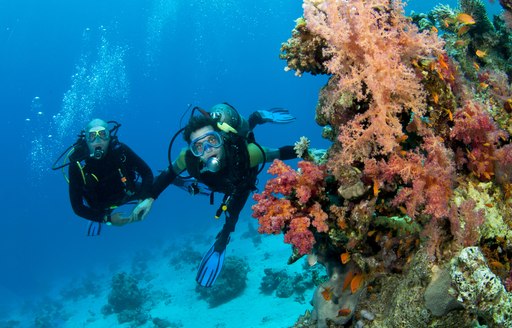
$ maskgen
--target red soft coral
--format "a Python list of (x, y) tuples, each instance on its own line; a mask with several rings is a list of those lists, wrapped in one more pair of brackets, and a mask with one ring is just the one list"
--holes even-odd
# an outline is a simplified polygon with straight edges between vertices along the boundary
[(454, 126), (451, 133), (451, 137), (456, 140), (462, 141), (466, 146), (467, 159), (463, 160), (469, 170), (475, 174), (481, 181), (487, 181), (491, 179), (494, 174), (494, 166), (495, 152), (500, 139), (507, 140), (508, 134), (504, 131), (499, 129), (488, 112), (484, 107), (484, 105), (475, 101), (468, 101), (455, 113), (454, 120)]
[[(253, 211), (252, 216), (258, 219), (260, 233), (276, 234), (285, 231), (285, 242), (293, 244), (301, 254), (309, 253), (315, 242), (314, 232), (327, 232), (329, 228), (327, 224), (328, 215), (323, 210), (320, 202), (324, 196), (323, 192), (324, 188), (325, 168), (306, 161), (298, 162), (299, 170), (295, 171), (280, 160), (275, 160), (268, 172), (278, 176), (269, 180), (261, 194), (256, 194), (252, 197), (258, 202), (252, 207)], [(282, 195), (282, 198), (278, 198), (278, 194)]]
[(311, 222), (308, 217), (295, 217), (291, 222), (289, 226), (289, 230), (286, 232), (284, 240), (287, 243), (293, 244), (300, 254), (305, 254), (310, 253), (315, 243), (315, 239), (313, 233), (309, 229)]
[(329, 228), (326, 222), (328, 215), (322, 210), (321, 205), (317, 202), (315, 202), (313, 206), (310, 207), (310, 212), (309, 214), (313, 217), (313, 221), (312, 224), (316, 229), (319, 232), (327, 232)]
[(253, 217), (257, 218), (259, 223), (259, 227), (258, 229), (260, 233), (277, 234), (284, 228), (288, 221), (290, 221), (296, 211), (289, 200), (282, 198), (278, 198), (271, 195), (261, 195), (255, 194), (254, 199), (258, 202), (252, 207), (253, 211)]

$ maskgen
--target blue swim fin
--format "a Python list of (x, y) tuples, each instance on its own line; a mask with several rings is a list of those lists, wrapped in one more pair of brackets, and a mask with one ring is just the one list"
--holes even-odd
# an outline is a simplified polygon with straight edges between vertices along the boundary
[(258, 110), (257, 113), (261, 116), (261, 120), (258, 124), (268, 123), (267, 122), (280, 124), (284, 124), (289, 123), (295, 120), (296, 118), (292, 115), (291, 115), (287, 109), (283, 108), (270, 108), (272, 109), (264, 110)]
[(196, 280), (198, 284), (204, 287), (211, 287), (215, 282), (221, 271), (223, 265), (225, 254), (225, 248), (220, 252), (215, 250), (215, 243), (208, 251), (204, 256), (202, 260), (197, 273)]
[(90, 221), (88, 225), (87, 232), (87, 236), (99, 236), (101, 232), (102, 225), (100, 222)]

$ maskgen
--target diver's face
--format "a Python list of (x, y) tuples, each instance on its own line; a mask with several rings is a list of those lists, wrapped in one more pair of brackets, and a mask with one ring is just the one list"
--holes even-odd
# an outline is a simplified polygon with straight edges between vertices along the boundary
[(104, 157), (107, 153), (110, 139), (109, 131), (103, 127), (94, 127), (86, 132), (86, 139), (90, 154), (91, 157), (95, 159), (100, 159)]
[(215, 136), (219, 134), (210, 126), (205, 126), (191, 133), (190, 138), (193, 143), (191, 146), (198, 150), (199, 156), (195, 155), (195, 156), (200, 158), (205, 163), (210, 157), (216, 157), (220, 160), (224, 155), (224, 148), (222, 145), (222, 140), (217, 140), (219, 139)]

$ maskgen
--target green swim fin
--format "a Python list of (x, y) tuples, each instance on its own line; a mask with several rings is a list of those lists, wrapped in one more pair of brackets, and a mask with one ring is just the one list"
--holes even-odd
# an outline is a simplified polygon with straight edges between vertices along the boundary
[(196, 280), (198, 284), (204, 287), (211, 287), (215, 282), (221, 271), (223, 265), (225, 254), (225, 248), (220, 251), (215, 251), (215, 243), (208, 251), (204, 256), (202, 260), (197, 273)]

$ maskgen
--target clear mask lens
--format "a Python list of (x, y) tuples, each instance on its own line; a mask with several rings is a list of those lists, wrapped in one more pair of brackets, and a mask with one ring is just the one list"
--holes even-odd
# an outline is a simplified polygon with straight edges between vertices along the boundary
[(219, 133), (215, 131), (211, 131), (191, 141), (189, 148), (193, 155), (197, 157), (201, 156), (205, 153), (207, 149), (212, 148), (220, 148), (223, 144), (222, 138)]
[(104, 128), (99, 130), (89, 131), (87, 134), (87, 141), (91, 143), (95, 141), (97, 139), (95, 138), (100, 138), (101, 140), (106, 141), (109, 139), (109, 133), (107, 129)]

